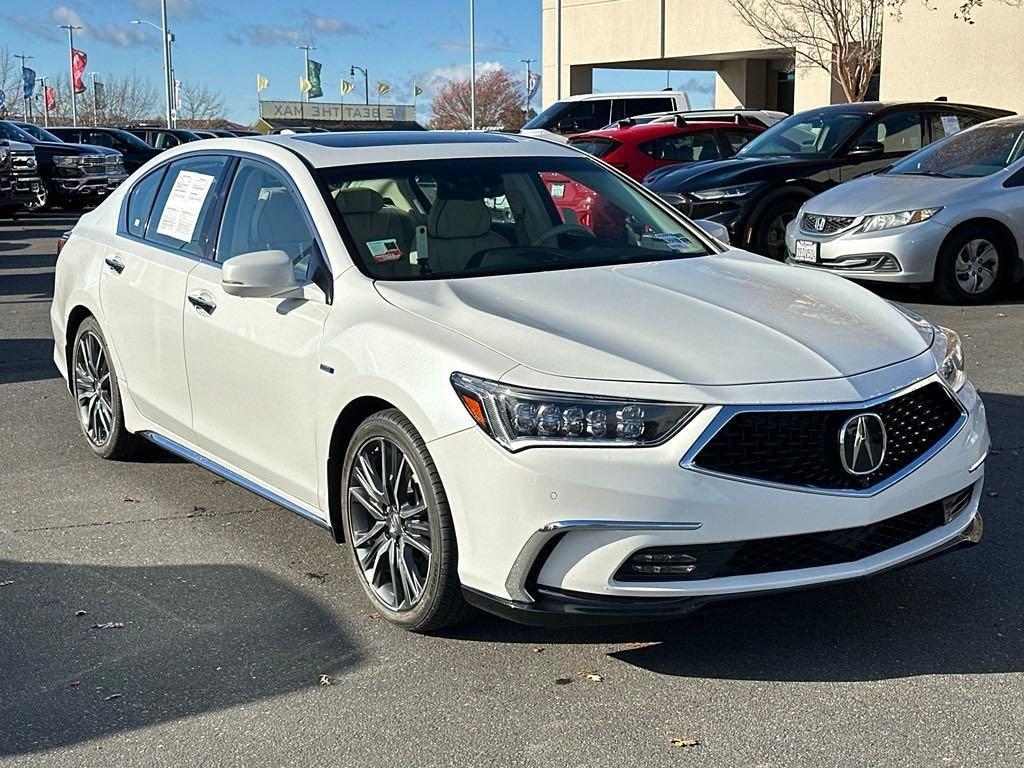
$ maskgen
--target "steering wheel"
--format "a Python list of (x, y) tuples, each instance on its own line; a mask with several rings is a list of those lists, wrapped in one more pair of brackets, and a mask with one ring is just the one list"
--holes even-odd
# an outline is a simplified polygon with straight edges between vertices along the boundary
[(563, 223), (554, 226), (538, 237), (536, 245), (540, 245), (562, 234), (571, 233), (584, 235), (593, 239), (597, 237), (591, 230), (577, 224), (571, 223)]

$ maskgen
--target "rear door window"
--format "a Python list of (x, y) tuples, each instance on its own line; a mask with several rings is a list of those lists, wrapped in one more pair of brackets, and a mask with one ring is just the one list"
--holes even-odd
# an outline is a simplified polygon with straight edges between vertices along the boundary
[(170, 163), (160, 187), (146, 231), (145, 239), (163, 247), (184, 252), (191, 255), (208, 255), (209, 247), (204, 232), (206, 221), (217, 195), (218, 184), (224, 176), (228, 158), (221, 155), (195, 155)]
[(164, 174), (165, 169), (162, 168), (149, 174), (136, 184), (129, 195), (126, 213), (127, 220), (126, 226), (129, 233), (140, 238), (144, 238), (154, 201)]
[(753, 131), (744, 131), (737, 129), (723, 129), (722, 133), (735, 154), (740, 149), (754, 137), (757, 133)]
[(986, 120), (982, 115), (976, 113), (960, 112), (953, 110), (943, 110), (929, 114), (929, 120), (931, 132), (931, 141), (936, 141), (974, 126)]
[(104, 132), (98, 131), (89, 131), (87, 143), (94, 145), (111, 148), (115, 148), (115, 143), (110, 135)]
[(883, 146), (885, 155), (906, 154), (920, 149), (923, 145), (923, 130), (921, 113), (917, 111), (897, 111), (884, 116), (872, 124), (857, 140), (856, 145), (860, 145), (868, 142), (877, 142)]

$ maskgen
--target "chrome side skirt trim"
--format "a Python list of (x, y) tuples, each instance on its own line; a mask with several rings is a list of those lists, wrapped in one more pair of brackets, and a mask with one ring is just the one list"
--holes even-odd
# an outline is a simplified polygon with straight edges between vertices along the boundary
[(513, 564), (506, 579), (505, 587), (512, 599), (520, 602), (531, 603), (535, 601), (526, 588), (526, 581), (538, 555), (543, 548), (552, 538), (560, 533), (571, 531), (602, 530), (621, 531), (628, 533), (658, 531), (694, 531), (703, 527), (701, 522), (594, 520), (564, 520), (548, 523), (532, 534), (523, 547)]
[[(781, 405), (724, 405), (702, 434), (680, 460), (680, 466), (684, 469), (719, 478), (761, 486), (799, 492), (833, 496), (869, 497), (877, 495), (916, 470), (949, 444), (968, 422), (968, 414), (957, 396), (938, 375), (932, 375), (911, 385), (884, 395), (860, 402)], [(936, 382), (941, 383), (947, 394), (960, 410), (960, 417), (945, 435), (940, 438), (931, 448), (905, 467), (884, 480), (867, 489), (841, 490), (780, 483), (708, 469), (701, 466), (694, 461), (704, 447), (732, 417), (739, 413), (756, 411), (775, 412), (828, 410), (854, 410), (868, 407), (897, 398), (922, 387)]]
[(189, 461), (221, 477), (274, 503), (327, 530), (331, 530), (331, 525), (313, 512), (244, 477), (212, 460), (162, 435), (148, 431), (138, 433), (160, 447)]

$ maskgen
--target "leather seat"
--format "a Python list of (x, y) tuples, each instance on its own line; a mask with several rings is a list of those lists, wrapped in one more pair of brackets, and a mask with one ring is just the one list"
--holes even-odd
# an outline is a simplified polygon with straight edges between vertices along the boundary
[(509, 247), (511, 243), (504, 237), (491, 229), (491, 218), (487, 207), (482, 200), (463, 200), (438, 198), (430, 211), (426, 226), (429, 260), (433, 272), (458, 272), (464, 269), (471, 258), (480, 251), (493, 248)]
[[(334, 194), (334, 199), (361, 256), (375, 273), (390, 273), (395, 276), (413, 273), (408, 257), (412, 246), (415, 227), (411, 217), (406, 213), (393, 206), (386, 205), (383, 197), (374, 189), (353, 187), (340, 189)], [(393, 262), (375, 263), (369, 252), (367, 242), (395, 239), (405, 258)]]

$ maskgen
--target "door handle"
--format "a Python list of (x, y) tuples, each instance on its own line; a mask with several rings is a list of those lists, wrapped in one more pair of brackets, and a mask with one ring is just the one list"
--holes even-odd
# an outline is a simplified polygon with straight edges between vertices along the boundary
[(208, 315), (212, 314), (216, 308), (216, 303), (204, 292), (196, 292), (188, 295), (188, 301), (198, 310)]
[(124, 263), (120, 259), (115, 256), (105, 257), (105, 264), (116, 274), (120, 275), (123, 271), (125, 267)]

